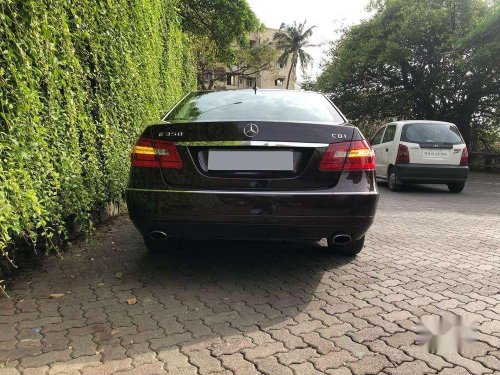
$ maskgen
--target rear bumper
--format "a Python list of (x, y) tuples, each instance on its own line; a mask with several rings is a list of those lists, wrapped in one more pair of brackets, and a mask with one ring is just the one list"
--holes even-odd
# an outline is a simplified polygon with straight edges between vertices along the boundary
[(469, 170), (468, 166), (437, 165), (419, 164), (400, 164), (395, 166), (396, 172), (399, 180), (403, 182), (415, 183), (444, 184), (454, 182), (465, 182), (467, 178)]
[(373, 221), (379, 196), (376, 191), (363, 193), (346, 193), (327, 191), (299, 192), (246, 192), (210, 191), (188, 191), (128, 189), (126, 195), (129, 214), (134, 224), (144, 236), (155, 230), (163, 231), (172, 237), (186, 238), (271, 239), (319, 239), (340, 232), (349, 234), (355, 238), (359, 238), (365, 234)]

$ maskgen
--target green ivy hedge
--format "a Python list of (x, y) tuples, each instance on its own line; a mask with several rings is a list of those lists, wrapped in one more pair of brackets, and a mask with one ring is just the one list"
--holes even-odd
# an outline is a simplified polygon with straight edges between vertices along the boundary
[(50, 250), (54, 245), (53, 237), (63, 234), (70, 219), (86, 231), (92, 230), (92, 215), (108, 202), (121, 200), (127, 181), (130, 151), (138, 134), (148, 122), (158, 121), (161, 113), (167, 109), (184, 93), (196, 87), (195, 66), (188, 37), (181, 31), (175, 0), (0, 0), (0, 257), (9, 257), (8, 249), (15, 238), (23, 238), (33, 244), (44, 240)]

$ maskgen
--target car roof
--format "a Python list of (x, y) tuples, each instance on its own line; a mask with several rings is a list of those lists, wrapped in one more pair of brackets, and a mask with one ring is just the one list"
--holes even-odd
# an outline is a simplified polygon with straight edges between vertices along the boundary
[(455, 125), (455, 124), (448, 122), (441, 121), (427, 120), (402, 120), (398, 121), (391, 122), (394, 123), (402, 125), (415, 123), (424, 124), (430, 124), (428, 125), (436, 124), (451, 125)]
[[(210, 92), (215, 93), (222, 92), (220, 93), (235, 92), (254, 92), (256, 91), (252, 88), (247, 88), (243, 89), (239, 89), (221, 90), (196, 90), (191, 92), (194, 93), (206, 93)], [(283, 92), (298, 93), (310, 93), (324, 95), (323, 93), (316, 91), (302, 90), (298, 90), (276, 89), (265, 89), (257, 88), (257, 92), (262, 91), (268, 92), (271, 91)]]

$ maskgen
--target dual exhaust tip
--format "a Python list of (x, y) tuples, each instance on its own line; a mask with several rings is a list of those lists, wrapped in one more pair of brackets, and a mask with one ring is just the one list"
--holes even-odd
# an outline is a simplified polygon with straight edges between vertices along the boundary
[(149, 234), (150, 239), (154, 240), (155, 241), (160, 242), (164, 241), (168, 239), (168, 235), (165, 232), (161, 231), (151, 231)]
[(347, 234), (336, 234), (332, 236), (331, 243), (335, 244), (336, 245), (345, 245), (349, 244), (352, 240), (351, 236)]

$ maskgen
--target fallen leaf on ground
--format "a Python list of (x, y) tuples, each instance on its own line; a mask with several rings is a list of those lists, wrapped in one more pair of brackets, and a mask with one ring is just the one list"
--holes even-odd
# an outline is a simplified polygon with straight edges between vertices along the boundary
[(127, 299), (127, 303), (130, 305), (133, 305), (137, 303), (137, 299), (135, 298), (129, 298), (131, 299)]
[(63, 293), (53, 293), (52, 295), (51, 293), (49, 297), (53, 299), (55, 299), (64, 297), (65, 294)]
[(30, 339), (24, 339), (20, 341), (24, 343), (28, 346), (40, 346), (40, 340)]
[(123, 277), (123, 273), (121, 272), (117, 272), (114, 274), (114, 278), (119, 279), (121, 279)]

